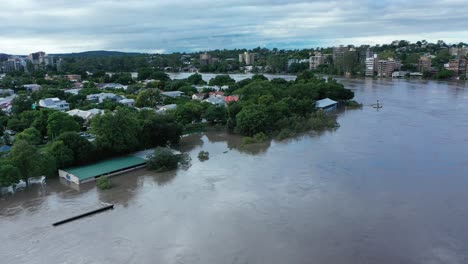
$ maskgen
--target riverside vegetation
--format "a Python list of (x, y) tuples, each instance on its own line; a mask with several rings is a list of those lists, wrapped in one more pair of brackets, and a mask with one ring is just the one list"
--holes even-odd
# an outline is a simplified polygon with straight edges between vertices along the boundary
[[(129, 89), (111, 92), (123, 94), (129, 98), (136, 98), (136, 104), (140, 109), (126, 106), (110, 101), (105, 101), (99, 104), (86, 101), (86, 94), (102, 92), (95, 88), (95, 82), (103, 82), (105, 78), (124, 78), (124, 75), (103, 78), (93, 75), (78, 95), (65, 94), (62, 88), (64, 80), (50, 83), (37, 92), (28, 92), (15, 85), (6, 88), (14, 88), (18, 95), (13, 102), (12, 114), (8, 115), (0, 110), (0, 131), (3, 136), (3, 143), (13, 145), (10, 153), (0, 158), (0, 186), (10, 186), (16, 184), (21, 180), (27, 181), (29, 177), (44, 175), (48, 177), (55, 176), (59, 168), (88, 164), (98, 160), (159, 146), (170, 146), (178, 143), (183, 132), (195, 127), (214, 126), (218, 128), (224, 127), (231, 133), (237, 133), (247, 137), (243, 143), (261, 142), (269, 138), (283, 139), (310, 130), (322, 130), (339, 126), (334, 118), (315, 109), (315, 101), (326, 97), (341, 102), (349, 102), (354, 96), (353, 92), (331, 78), (327, 79), (318, 78), (309, 71), (305, 71), (297, 76), (295, 81), (280, 79), (267, 80), (264, 76), (258, 75), (236, 82), (227, 75), (218, 75), (209, 82), (214, 85), (230, 85), (224, 94), (239, 96), (240, 100), (223, 106), (217, 106), (204, 102), (192, 100), (190, 96), (198, 91), (191, 85), (204, 83), (199, 74), (195, 74), (184, 80), (172, 80), (164, 73), (149, 69), (140, 69), (141, 75), (138, 79), (158, 78), (158, 82), (150, 82), (145, 85), (130, 78)], [(105, 110), (105, 113), (94, 117), (87, 126), (82, 119), (51, 109), (31, 109), (32, 102), (52, 96), (67, 100), (73, 108), (84, 109), (97, 108)], [(175, 169), (176, 160), (169, 156), (163, 166), (159, 160), (151, 160), (149, 166), (158, 170)], [(179, 98), (168, 98), (160, 95), (161, 90), (182, 90), (186, 95)], [(154, 111), (154, 106), (171, 103), (178, 104), (176, 109), (159, 114)], [(29, 78), (38, 83), (44, 80), (44, 72), (34, 72), (20, 78)], [(95, 136), (95, 141), (88, 141), (78, 133), (89, 128), (88, 132)], [(3, 132), (8, 129), (17, 133), (12, 143), (8, 133)]]

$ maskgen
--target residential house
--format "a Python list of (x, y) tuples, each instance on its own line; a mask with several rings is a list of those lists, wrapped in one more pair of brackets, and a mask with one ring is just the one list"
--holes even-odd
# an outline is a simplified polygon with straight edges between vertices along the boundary
[(170, 91), (166, 92), (161, 92), (161, 95), (173, 98), (179, 97), (183, 95), (184, 93), (180, 91)]
[(42, 85), (34, 84), (26, 84), (22, 86), (29, 92), (33, 92), (38, 91), (43, 88), (40, 86)]
[(133, 99), (129, 99), (125, 98), (119, 101), (120, 104), (123, 104), (127, 106), (134, 106), (135, 102), (135, 100)]
[(192, 97), (193, 100), (196, 100), (203, 101), (201, 100), (205, 99), (206, 94), (204, 93), (195, 93), (197, 94), (193, 94)]
[(119, 89), (127, 90), (128, 86), (123, 85), (118, 83), (105, 83), (100, 85), (99, 85), (101, 89), (112, 89), (110, 90)]
[(158, 107), (157, 113), (163, 113), (169, 110), (174, 110), (178, 107), (177, 106), (176, 104), (168, 104), (170, 105), (166, 105)]
[(61, 111), (65, 111), (69, 110), (69, 104), (65, 101), (58, 98), (47, 98), (39, 101), (38, 105), (41, 107), (45, 108), (54, 109)]
[(117, 95), (113, 93), (101, 93), (99, 94), (95, 94), (87, 95), (87, 100), (90, 101), (94, 101), (100, 103), (104, 102), (106, 100), (110, 100), (116, 102), (120, 101), (120, 100), (124, 99), (124, 97)]
[(79, 94), (79, 91), (83, 90), (80, 88), (75, 88), (77, 89), (72, 89), (64, 90), (64, 91), (66, 94), (77, 95)]
[(86, 123), (89, 123), (91, 119), (97, 115), (105, 113), (104, 112), (104, 110), (98, 109), (94, 108), (96, 109), (91, 109), (86, 111), (84, 110), (75, 109), (73, 110), (67, 111), (66, 113), (72, 116), (78, 116), (85, 120)]
[(235, 95), (229, 95), (231, 96), (226, 96), (224, 97), (224, 101), (227, 103), (233, 102), (237, 102), (239, 99), (239, 97)]
[(326, 111), (328, 111), (336, 109), (338, 103), (335, 101), (328, 98), (327, 98), (320, 100), (316, 101), (316, 108)]
[(210, 97), (202, 101), (210, 103), (211, 104), (221, 106), (221, 105), (225, 105), (224, 97)]
[(215, 91), (217, 92), (211, 92), (209, 93), (209, 97), (224, 97), (224, 92), (220, 91)]

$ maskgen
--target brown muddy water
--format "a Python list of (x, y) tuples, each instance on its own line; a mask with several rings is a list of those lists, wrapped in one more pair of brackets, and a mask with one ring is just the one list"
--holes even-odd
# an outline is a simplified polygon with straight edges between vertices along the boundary
[[(101, 192), (92, 184), (85, 185), (79, 192), (66, 187), (55, 179), (0, 199), (0, 263), (218, 263), (249, 263), (392, 264), (396, 263), (453, 264), (468, 263), (468, 88), (465, 84), (396, 80), (340, 80), (348, 87), (356, 91), (356, 100), (364, 103), (364, 109), (340, 112), (338, 118), (341, 128), (318, 135), (307, 135), (294, 139), (241, 149), (239, 137), (218, 133), (196, 134), (183, 139), (184, 149), (193, 157), (190, 169), (159, 174), (142, 170), (113, 178), (116, 187)], [(100, 206), (100, 202), (114, 203), (116, 209), (53, 228), (51, 223)], [(210, 151), (210, 160), (201, 163), (196, 157), (200, 150)], [(380, 111), (370, 107), (378, 98), (384, 106)]]

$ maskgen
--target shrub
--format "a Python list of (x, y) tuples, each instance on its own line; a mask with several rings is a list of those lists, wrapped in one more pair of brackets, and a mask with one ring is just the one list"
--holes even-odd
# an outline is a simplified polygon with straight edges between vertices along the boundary
[(103, 190), (112, 188), (112, 184), (109, 178), (107, 177), (101, 177), (97, 179), (97, 185), (99, 189)]
[(355, 109), (362, 108), (362, 104), (359, 103), (354, 100), (348, 100), (350, 101), (346, 101), (346, 107), (353, 109)]
[(244, 137), (243, 140), (243, 145), (253, 144), (258, 143), (262, 143), (269, 140), (269, 138), (265, 133), (261, 132), (256, 134), (252, 137)]
[(158, 172), (160, 172), (177, 169), (180, 158), (178, 155), (174, 154), (171, 150), (166, 148), (159, 147), (155, 149), (154, 153), (148, 156), (147, 164), (149, 169), (154, 170)]
[(205, 161), (209, 159), (209, 152), (205, 151), (200, 151), (198, 155), (198, 159), (201, 161)]

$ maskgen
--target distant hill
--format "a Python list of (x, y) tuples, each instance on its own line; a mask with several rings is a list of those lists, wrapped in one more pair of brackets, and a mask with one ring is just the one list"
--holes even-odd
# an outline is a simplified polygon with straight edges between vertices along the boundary
[(8, 54), (0, 53), (0, 61), (3, 61), (8, 59), (9, 55)]
[(88, 51), (76, 53), (53, 54), (50, 55), (52, 55), (64, 57), (103, 57), (122, 56), (133, 56), (142, 55), (142, 53), (130, 52), (109, 51), (101, 50), (97, 50), (99, 51)]

